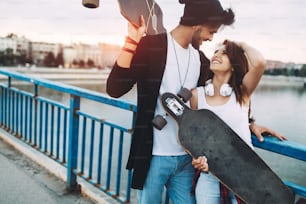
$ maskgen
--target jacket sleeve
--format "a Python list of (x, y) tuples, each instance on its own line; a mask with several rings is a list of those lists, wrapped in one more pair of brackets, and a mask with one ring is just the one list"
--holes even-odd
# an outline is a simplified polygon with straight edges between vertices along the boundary
[(130, 91), (133, 87), (141, 78), (147, 65), (147, 48), (148, 40), (144, 36), (141, 41), (139, 43), (134, 56), (132, 60), (130, 68), (123, 68), (119, 66), (116, 62), (111, 71), (108, 77), (106, 87), (106, 92), (112, 97), (118, 98)]

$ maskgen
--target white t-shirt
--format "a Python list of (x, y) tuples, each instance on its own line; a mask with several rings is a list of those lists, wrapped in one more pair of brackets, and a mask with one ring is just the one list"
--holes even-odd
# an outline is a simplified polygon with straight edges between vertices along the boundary
[[(159, 92), (160, 95), (166, 92), (169, 92), (177, 94), (182, 86), (190, 90), (196, 86), (200, 75), (200, 65), (201, 65), (199, 52), (191, 46), (191, 43), (187, 49), (180, 46), (172, 37), (170, 33), (167, 34), (168, 42), (168, 47), (166, 65)], [(161, 130), (154, 128), (153, 133), (154, 138), (153, 145), (153, 150), (152, 154), (162, 156), (174, 156), (187, 154), (183, 149), (179, 143), (177, 138), (178, 132), (178, 128), (176, 123), (171, 117), (166, 117), (167, 125)], [(157, 105), (155, 111), (155, 115), (165, 115), (165, 111), (162, 106), (160, 101), (160, 97), (158, 97)], [(187, 105), (189, 106), (189, 102)]]

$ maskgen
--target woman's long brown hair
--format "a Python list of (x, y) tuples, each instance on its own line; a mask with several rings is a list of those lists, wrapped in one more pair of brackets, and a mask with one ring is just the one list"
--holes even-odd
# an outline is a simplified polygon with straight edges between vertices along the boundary
[[(227, 40), (226, 40), (221, 44), (225, 45), (225, 50), (233, 69), (233, 72), (231, 77), (228, 83), (232, 87), (234, 91), (236, 96), (236, 100), (242, 105), (244, 101), (243, 99), (246, 93), (247, 93), (245, 88), (242, 84), (242, 82), (243, 78), (248, 71), (249, 69), (248, 62), (243, 50), (236, 44), (234, 42)], [(214, 73), (210, 70), (209, 69), (208, 74), (205, 74), (206, 80), (213, 78)]]

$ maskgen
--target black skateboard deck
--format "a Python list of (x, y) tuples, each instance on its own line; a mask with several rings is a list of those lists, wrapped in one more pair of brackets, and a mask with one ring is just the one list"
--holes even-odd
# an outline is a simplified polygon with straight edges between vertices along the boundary
[(128, 21), (137, 26), (139, 25), (139, 19), (140, 15), (143, 15), (147, 26), (147, 30), (146, 34), (153, 35), (166, 32), (166, 30), (164, 26), (163, 25), (163, 16), (162, 11), (160, 7), (155, 1), (156, 0), (118, 0), (119, 5), (121, 14), (125, 17)]
[(209, 171), (223, 184), (237, 195), (244, 202), (250, 204), (293, 204), (295, 199), (293, 193), (260, 157), (256, 153), (253, 149), (248, 146), (229, 126), (215, 114), (211, 111), (206, 109), (194, 110), (190, 109), (179, 97), (171, 93), (164, 93), (161, 97), (162, 106), (169, 115), (177, 122), (178, 128), (178, 137), (179, 141), (183, 147), (192, 157), (196, 158), (203, 155), (207, 157), (209, 165)]

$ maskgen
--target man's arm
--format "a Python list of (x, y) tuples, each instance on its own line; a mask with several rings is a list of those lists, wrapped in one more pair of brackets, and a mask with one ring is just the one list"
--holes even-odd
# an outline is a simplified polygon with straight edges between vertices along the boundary
[(112, 97), (116, 98), (120, 97), (126, 93), (131, 90), (136, 82), (137, 76), (137, 72), (134, 67), (132, 63), (141, 64), (143, 63), (136, 62), (138, 58), (142, 58), (141, 54), (136, 54), (137, 50), (141, 49), (141, 45), (140, 41), (146, 29), (144, 19), (141, 15), (140, 20), (140, 26), (136, 27), (130, 23), (128, 25), (128, 35), (122, 48), (121, 49), (115, 64), (112, 69), (108, 77), (106, 85), (106, 92)]

